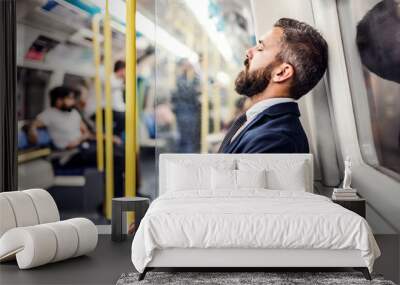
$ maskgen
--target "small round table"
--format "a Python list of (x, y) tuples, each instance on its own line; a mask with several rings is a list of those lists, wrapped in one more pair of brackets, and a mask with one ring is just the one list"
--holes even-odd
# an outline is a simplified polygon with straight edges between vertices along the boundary
[(113, 198), (112, 201), (112, 241), (122, 241), (127, 238), (125, 234), (126, 232), (126, 212), (133, 211), (135, 212), (135, 225), (136, 229), (137, 229), (148, 208), (150, 203), (150, 199), (142, 197), (122, 197), (118, 198)]

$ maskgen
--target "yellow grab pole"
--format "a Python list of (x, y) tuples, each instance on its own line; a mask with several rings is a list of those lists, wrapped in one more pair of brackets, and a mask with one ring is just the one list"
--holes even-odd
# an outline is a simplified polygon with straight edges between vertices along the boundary
[(203, 49), (202, 65), (203, 73), (202, 87), (201, 104), (201, 153), (208, 153), (208, 147), (207, 138), (209, 130), (209, 126), (208, 93), (208, 39), (207, 34), (203, 30)]
[(113, 122), (112, 109), (111, 86), (112, 64), (112, 47), (111, 45), (112, 37), (110, 21), (109, 4), (109, 0), (106, 0), (106, 8), (104, 20), (104, 47), (105, 55), (104, 53), (105, 76), (105, 120), (106, 126), (105, 130), (106, 138), (106, 185), (105, 206), (106, 216), (109, 220), (111, 217), (111, 208), (113, 195), (114, 191), (113, 186), (114, 188), (113, 151)]
[[(220, 131), (221, 117), (221, 93), (220, 95), (221, 90), (220, 85), (216, 79), (215, 83), (215, 87), (214, 92), (215, 90), (214, 97), (214, 106), (213, 110), (214, 116), (214, 133), (219, 133)], [(217, 73), (221, 66), (220, 65), (221, 59), (219, 54), (215, 52), (215, 59), (216, 73)]]
[(126, 17), (126, 40), (125, 44), (126, 54), (126, 111), (125, 115), (126, 121), (125, 165), (125, 196), (136, 196), (136, 148), (137, 150), (136, 141), (136, 115), (137, 111), (136, 104), (136, 32), (135, 24), (136, 6), (136, 0), (127, 0), (126, 3), (127, 12)]
[(96, 126), (97, 164), (98, 171), (103, 172), (104, 170), (104, 153), (103, 130), (103, 124), (102, 101), (102, 90), (99, 71), (100, 67), (100, 46), (99, 42), (100, 26), (100, 15), (98, 14), (93, 17), (92, 21), (93, 41), (93, 55), (95, 67), (95, 84), (96, 106)]

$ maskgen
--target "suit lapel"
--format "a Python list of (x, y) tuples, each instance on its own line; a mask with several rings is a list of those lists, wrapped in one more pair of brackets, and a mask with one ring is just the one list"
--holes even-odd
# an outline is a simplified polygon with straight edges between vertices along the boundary
[(249, 128), (253, 125), (262, 117), (268, 114), (264, 111), (259, 114), (247, 125), (245, 127), (234, 139), (232, 142), (225, 147), (224, 152), (228, 152), (228, 153), (233, 149), (234, 149), (241, 139), (241, 138)]
[(237, 136), (233, 141), (224, 148), (223, 152), (227, 153), (231, 153), (231, 152), (238, 144), (243, 136), (249, 128), (250, 128), (259, 120), (264, 116), (267, 116), (271, 118), (285, 114), (291, 113), (292, 114), (298, 117), (300, 116), (299, 110), (298, 108), (298, 104), (294, 102), (291, 102), (287, 103), (282, 103), (274, 105), (270, 107), (263, 111), (254, 118)]

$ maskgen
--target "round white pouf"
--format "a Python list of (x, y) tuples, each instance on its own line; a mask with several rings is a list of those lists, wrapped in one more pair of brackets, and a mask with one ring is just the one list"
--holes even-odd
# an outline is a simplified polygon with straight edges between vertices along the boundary
[(15, 218), (12, 207), (11, 207), (10, 203), (6, 197), (3, 197), (0, 193), (0, 238), (6, 232), (11, 229), (16, 227), (16, 223)]
[(78, 234), (79, 240), (78, 248), (74, 256), (74, 257), (82, 255), (87, 253), (95, 249), (97, 245), (98, 239), (98, 232), (96, 226), (90, 220), (83, 218), (75, 218), (64, 221), (71, 224), (76, 230)]
[(26, 269), (42, 265), (51, 262), (56, 254), (57, 246), (57, 242), (56, 237), (51, 229), (37, 225), (35, 226), (16, 228), (10, 230), (5, 233), (0, 240), (0, 257), (4, 258), (8, 255), (10, 257), (16, 254), (17, 263), (20, 269)]
[(27, 190), (24, 190), (23, 193), (27, 194), (32, 200), (36, 210), (37, 215), (39, 220), (39, 224), (55, 222), (60, 220), (60, 218), (57, 206), (54, 200), (47, 190), (40, 189), (31, 189)]
[(4, 192), (0, 194), (6, 198), (9, 202), (14, 214), (17, 227), (22, 227), (35, 225), (39, 223), (38, 218), (35, 207), (32, 200), (29, 195), (26, 194), (22, 191), (16, 191), (12, 192)]
[(63, 221), (59, 221), (60, 218), (58, 210), (54, 200), (46, 190), (38, 189), (30, 189), (23, 191), (16, 191), (0, 193), (0, 262), (8, 260), (16, 259), (20, 269), (26, 269), (39, 266), (47, 263), (54, 262), (82, 255), (88, 253), (96, 248), (98, 240), (98, 234), (96, 226), (90, 220), (83, 218), (77, 218)]
[(26, 269), (36, 267), (47, 263), (54, 262), (86, 254), (95, 249), (98, 239), (98, 234), (96, 226), (90, 220), (83, 218), (77, 218), (68, 220), (57, 222), (26, 227), (19, 227), (8, 230), (0, 239), (0, 260), (8, 260), (16, 256), (17, 262), (20, 269)]
[(55, 262), (73, 257), (78, 249), (78, 245), (79, 239), (78, 234), (74, 228), (72, 228), (71, 224), (66, 221), (60, 221), (62, 222), (57, 222), (45, 224), (43, 226), (48, 228), (52, 230), (56, 237), (57, 243), (57, 250), (55, 255), (51, 262)]

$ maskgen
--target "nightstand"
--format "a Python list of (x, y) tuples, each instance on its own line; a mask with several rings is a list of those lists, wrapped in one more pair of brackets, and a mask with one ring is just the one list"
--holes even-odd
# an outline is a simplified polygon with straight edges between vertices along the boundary
[(112, 198), (112, 240), (117, 242), (122, 241), (127, 237), (123, 234), (126, 232), (126, 211), (135, 211), (135, 220), (136, 230), (139, 225), (141, 220), (144, 216), (149, 206), (150, 202), (149, 198), (139, 197), (122, 197), (118, 198)]
[(332, 199), (333, 202), (338, 204), (347, 209), (356, 213), (364, 218), (366, 217), (366, 200), (362, 198), (357, 198), (359, 199), (352, 200), (348, 200)]

